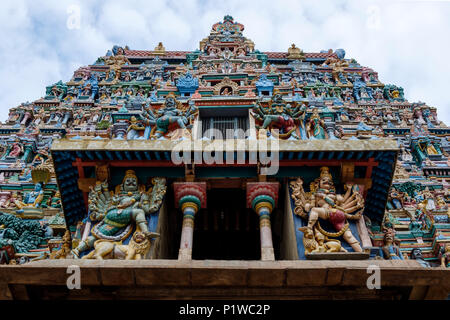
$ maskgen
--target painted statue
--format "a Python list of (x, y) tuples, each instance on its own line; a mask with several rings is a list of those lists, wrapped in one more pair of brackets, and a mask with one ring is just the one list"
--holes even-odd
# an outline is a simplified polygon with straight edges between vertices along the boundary
[(393, 187), (390, 191), (388, 198), (387, 207), (387, 209), (392, 210), (394, 209), (399, 210), (403, 208), (403, 199), (404, 195), (403, 193), (398, 191), (394, 188)]
[(256, 129), (279, 129), (279, 137), (285, 139), (292, 137), (295, 139), (300, 139), (296, 132), (297, 126), (295, 122), (300, 122), (300, 130), (304, 130), (303, 125), (303, 120), (305, 115), (306, 107), (305, 105), (293, 107), (284, 101), (281, 94), (278, 90), (274, 90), (272, 98), (267, 107), (262, 106), (260, 102), (257, 102), (253, 109), (253, 114), (256, 120), (262, 122), (262, 125), (257, 125)]
[(325, 129), (325, 125), (318, 112), (318, 108), (315, 108), (312, 115), (306, 125), (306, 131), (309, 139), (327, 139), (328, 135)]
[(144, 126), (140, 124), (135, 116), (132, 116), (130, 120), (130, 125), (128, 126), (127, 133), (127, 140), (133, 140), (141, 138), (139, 132), (145, 130), (145, 126)]
[(14, 143), (12, 145), (10, 152), (9, 151), (8, 157), (12, 157), (14, 158), (18, 157), (23, 154), (24, 150), (23, 144), (21, 143), (19, 139), (16, 139)]
[[(94, 244), (94, 249), (90, 253), (83, 257), (83, 259), (102, 259), (106, 258), (132, 260), (138, 260), (145, 259), (151, 247), (151, 242), (149, 237), (142, 232), (136, 231), (133, 235), (128, 245), (124, 245), (119, 242), (112, 242), (108, 240), (97, 240)], [(159, 237), (159, 234), (153, 232), (151, 238), (155, 238)]]
[(394, 237), (395, 237), (393, 232), (386, 232), (384, 236), (384, 244), (382, 248), (381, 249), (384, 259), (391, 260), (403, 260), (403, 258), (399, 248), (394, 242)]
[(50, 253), (50, 259), (65, 259), (69, 254), (70, 256), (71, 240), (70, 232), (71, 231), (67, 230), (62, 238), (63, 242), (61, 248), (58, 250), (54, 251)]
[(336, 84), (342, 84), (341, 81), (342, 80), (341, 76), (345, 69), (345, 67), (348, 67), (348, 62), (342, 58), (342, 59), (333, 56), (329, 58), (323, 63), (323, 66), (330, 66), (332, 69), (332, 77)]
[[(166, 182), (165, 178), (153, 178), (153, 187), (146, 191), (145, 185), (139, 185), (137, 176), (133, 170), (127, 170), (122, 182), (120, 185), (116, 186), (114, 193), (109, 191), (107, 181), (103, 182), (97, 181), (96, 185), (89, 194), (89, 217), (91, 221), (97, 222), (91, 231), (91, 235), (85, 240), (80, 242), (77, 248), (72, 250), (75, 257), (79, 257), (81, 252), (94, 248), (96, 241), (108, 241), (119, 242), (125, 240), (132, 232), (135, 224), (137, 229), (149, 238), (154, 236), (149, 230), (147, 222), (146, 215), (157, 211), (161, 205), (163, 197), (166, 191)], [(103, 255), (96, 255), (96, 259), (102, 259)]]
[[(316, 228), (325, 236), (334, 238), (342, 236), (347, 243), (352, 247), (355, 252), (362, 252), (361, 246), (350, 230), (348, 220), (356, 220), (360, 218), (364, 207), (364, 200), (361, 195), (358, 186), (350, 183), (345, 185), (346, 193), (343, 195), (336, 194), (331, 175), (329, 171), (328, 167), (322, 167), (320, 175), (310, 186), (311, 191), (307, 193), (304, 192), (302, 179), (300, 178), (290, 184), (292, 191), (292, 197), (295, 203), (295, 214), (307, 219), (307, 227), (311, 229)], [(319, 218), (329, 221), (337, 232), (329, 232), (323, 229), (320, 224)]]
[(420, 248), (413, 248), (410, 255), (411, 255), (411, 259), (416, 260), (419, 262), (422, 267), (431, 267), (431, 266), (424, 258), (422, 252)]
[(450, 267), (450, 243), (446, 243), (444, 247), (442, 247), (441, 252), (441, 267)]
[(179, 129), (186, 129), (190, 127), (190, 123), (195, 117), (198, 112), (198, 110), (193, 103), (190, 104), (187, 110), (183, 110), (182, 104), (177, 101), (173, 93), (169, 93), (166, 98), (164, 105), (155, 113), (149, 108), (145, 108), (143, 115), (147, 120), (147, 124), (154, 125), (152, 132), (154, 131), (153, 137), (157, 139), (163, 136), (169, 132), (169, 127), (173, 124), (177, 124)]
[(16, 206), (21, 210), (18, 210), (19, 214), (24, 208), (28, 207), (32, 207), (36, 208), (40, 207), (44, 196), (44, 191), (41, 183), (36, 183), (33, 191), (30, 192), (25, 194), (23, 201), (17, 200), (15, 202)]
[(424, 198), (426, 201), (426, 207), (427, 211), (431, 211), (436, 210), (436, 206), (434, 197), (432, 193), (430, 191), (428, 187), (426, 187), (422, 192), (422, 194)]

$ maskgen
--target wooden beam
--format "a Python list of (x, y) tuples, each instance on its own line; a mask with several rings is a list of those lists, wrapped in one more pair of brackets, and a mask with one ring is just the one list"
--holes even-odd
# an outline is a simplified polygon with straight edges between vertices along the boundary
[[(360, 161), (354, 160), (319, 160), (313, 159), (311, 160), (285, 160), (279, 161), (279, 166), (285, 167), (294, 166), (340, 166), (344, 163), (353, 163), (358, 166), (367, 166), (368, 170), (379, 163), (375, 161), (368, 161), (364, 160)], [(148, 161), (142, 160), (126, 160), (122, 161), (119, 160), (107, 161), (111, 167), (180, 167), (185, 164), (175, 164), (171, 161), (159, 160)], [(256, 167), (257, 164), (246, 163), (241, 164), (237, 163), (231, 164), (221, 163), (223, 164), (205, 164), (207, 163), (196, 164), (196, 167)], [(77, 167), (95, 167), (98, 162), (92, 161), (84, 161), (78, 162), (76, 161), (71, 164)]]

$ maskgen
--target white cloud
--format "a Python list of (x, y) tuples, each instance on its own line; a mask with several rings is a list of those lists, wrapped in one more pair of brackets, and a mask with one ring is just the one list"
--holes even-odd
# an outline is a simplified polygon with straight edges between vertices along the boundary
[[(198, 42), (208, 34), (213, 23), (222, 19), (227, 13), (246, 26), (244, 34), (255, 42), (256, 48), (262, 51), (286, 51), (292, 42), (307, 52), (340, 48), (344, 48), (347, 53), (346, 57), (352, 57), (362, 64), (378, 71), (382, 82), (402, 86), (408, 99), (412, 101), (420, 100), (438, 108), (438, 117), (450, 125), (450, 103), (446, 96), (450, 65), (446, 60), (450, 47), (450, 41), (447, 34), (450, 29), (450, 2), (380, 1), (288, 1), (245, 1), (233, 0), (224, 2), (201, 0), (175, 1), (126, 1), (114, 0), (106, 2), (82, 1), (44, 1), (9, 0), (2, 1), (0, 13), (0, 59), (1, 63), (0, 74), (2, 81), (0, 88), (0, 120), (6, 119), (8, 110), (22, 102), (35, 100), (44, 94), (45, 86), (61, 80), (68, 81), (76, 67), (92, 63), (115, 44), (128, 45), (133, 49), (153, 49), (159, 41), (163, 42), (167, 50), (192, 50), (198, 48)], [(81, 10), (81, 29), (68, 29), (66, 23), (68, 18), (67, 7), (77, 4)]]

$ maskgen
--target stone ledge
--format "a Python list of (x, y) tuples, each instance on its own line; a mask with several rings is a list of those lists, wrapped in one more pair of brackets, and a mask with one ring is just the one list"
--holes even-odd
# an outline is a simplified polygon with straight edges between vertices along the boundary
[(43, 260), (21, 265), (6, 265), (0, 266), (0, 283), (32, 285), (65, 285), (69, 275), (66, 271), (69, 265), (78, 265), (81, 269), (81, 281), (83, 285), (126, 286), (161, 286), (206, 287), (220, 286), (229, 287), (294, 287), (317, 286), (365, 286), (368, 276), (367, 269), (368, 265), (377, 265), (381, 269), (381, 286), (399, 286), (436, 285), (450, 288), (450, 269), (440, 268), (423, 268), (414, 260), (397, 261), (379, 260), (353, 261), (266, 261), (232, 261), (204, 260), (200, 261), (156, 260), (127, 261), (121, 260)]
[[(299, 140), (295, 141), (289, 140), (281, 140), (274, 142), (271, 140), (238, 140), (222, 140), (206, 141), (200, 140), (196, 141), (192, 141), (192, 150), (205, 150), (205, 147), (211, 144), (223, 146), (224, 150), (228, 150), (224, 147), (231, 142), (234, 146), (234, 150), (254, 150), (258, 142), (267, 143), (268, 149), (272, 145), (277, 149), (281, 151), (362, 151), (370, 150), (387, 151), (395, 151), (399, 150), (396, 140), (390, 139), (368, 140), (331, 140), (327, 139), (321, 140)], [(54, 151), (101, 150), (130, 151), (172, 151), (181, 141), (161, 140), (118, 140), (104, 139), (100, 140), (88, 139), (80, 140), (60, 139), (53, 142), (51, 150)]]

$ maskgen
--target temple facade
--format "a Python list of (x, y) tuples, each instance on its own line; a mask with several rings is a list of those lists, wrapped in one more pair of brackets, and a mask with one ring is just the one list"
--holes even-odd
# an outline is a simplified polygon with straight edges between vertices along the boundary
[[(152, 50), (135, 50), (117, 45), (92, 64), (79, 68), (68, 82), (59, 81), (46, 87), (44, 97), (11, 109), (7, 121), (0, 125), (0, 275), (6, 284), (0, 288), (0, 298), (72, 297), (65, 287), (67, 265), (81, 265), (85, 297), (104, 297), (113, 286), (121, 297), (241, 297), (342, 298), (446, 298), (450, 290), (450, 213), (449, 204), (450, 161), (450, 128), (438, 119), (436, 108), (421, 102), (408, 102), (401, 86), (381, 83), (376, 71), (346, 57), (343, 49), (307, 53), (294, 44), (284, 52), (265, 52), (257, 50), (254, 43), (243, 35), (244, 26), (227, 16), (212, 26), (210, 34), (201, 41), (196, 51), (168, 51), (161, 42)], [(370, 290), (366, 282), (370, 265), (381, 268), (381, 290)], [(161, 286), (166, 289), (167, 296), (158, 291)]]

